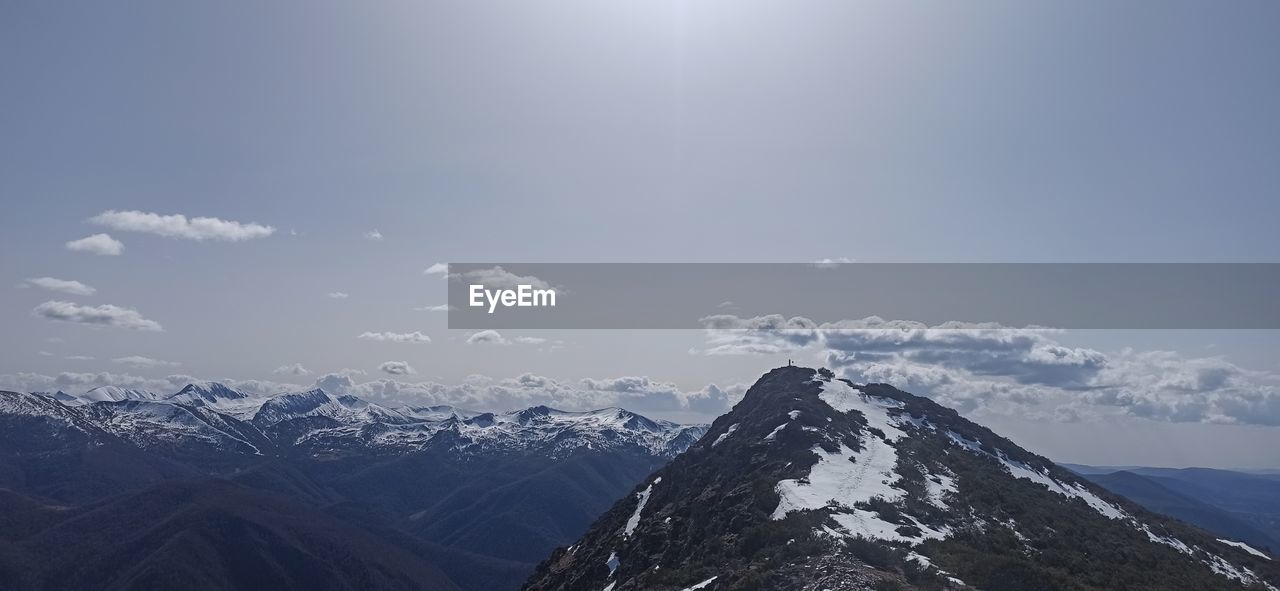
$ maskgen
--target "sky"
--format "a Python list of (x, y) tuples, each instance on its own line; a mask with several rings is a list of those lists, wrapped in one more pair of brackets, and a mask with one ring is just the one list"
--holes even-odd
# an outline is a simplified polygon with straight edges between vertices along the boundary
[[(177, 390), (186, 379), (222, 379), (264, 391), (319, 384), (389, 401), (450, 401), (499, 409), (546, 401), (569, 407), (619, 404), (663, 419), (710, 421), (761, 373), (788, 360), (838, 366), (853, 378), (882, 377), (965, 410), (967, 415), (1054, 459), (1083, 463), (1277, 468), (1272, 450), (1280, 445), (1280, 336), (1273, 331), (1077, 331), (1006, 338), (981, 333), (893, 344), (885, 357), (851, 356), (865, 341), (819, 337), (792, 349), (786, 334), (703, 331), (545, 331), (480, 336), (446, 329), (443, 280), (426, 270), (438, 262), (808, 262), (826, 259), (884, 262), (1273, 262), (1279, 260), (1280, 75), (1279, 4), (1258, 2), (988, 3), (676, 1), (608, 2), (165, 3), (8, 3), (0, 7), (0, 200), (0, 233), (0, 388), (77, 390), (108, 383)], [(1000, 360), (998, 369), (956, 356), (957, 338)], [(1058, 346), (1073, 372), (1027, 372)], [(737, 347), (743, 338), (775, 348)]]

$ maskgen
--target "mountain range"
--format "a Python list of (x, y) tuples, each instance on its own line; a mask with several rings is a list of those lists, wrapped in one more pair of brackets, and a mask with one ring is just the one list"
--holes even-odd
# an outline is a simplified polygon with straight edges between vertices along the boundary
[[(479, 412), (450, 407), (384, 406), (358, 398), (315, 390), (260, 397), (217, 383), (197, 383), (169, 395), (105, 386), (81, 394), (0, 392), (0, 489), (7, 498), (0, 516), (0, 580), (4, 589), (117, 588), (121, 589), (364, 588), (514, 589), (550, 550), (577, 537), (595, 517), (643, 477), (697, 441), (706, 428), (653, 420), (618, 408), (570, 413), (540, 406), (508, 413)], [(313, 577), (326, 571), (315, 561), (332, 559), (333, 576), (320, 586)], [(182, 568), (165, 567), (183, 559)]]
[(1280, 548), (1280, 475), (1202, 468), (1163, 468), (1133, 467), (1124, 469), (1074, 465), (1064, 465), (1113, 492), (1140, 504), (1149, 510), (1179, 519), (1230, 539), (1247, 543), (1252, 547), (1276, 553)]
[(259, 397), (218, 383), (195, 383), (169, 394), (106, 386), (79, 394), (0, 392), (0, 589), (21, 591), (75, 589), (417, 589), (481, 591), (511, 589), (593, 591), (985, 589), (989, 590), (1216, 589), (1277, 589), (1280, 572), (1273, 560), (1277, 476), (1223, 471), (1059, 466), (931, 401), (883, 384), (854, 384), (827, 371), (787, 366), (763, 375), (732, 410), (709, 426), (680, 426), (616, 408), (571, 413), (540, 406), (509, 412), (479, 412), (447, 406), (390, 406), (318, 389)]

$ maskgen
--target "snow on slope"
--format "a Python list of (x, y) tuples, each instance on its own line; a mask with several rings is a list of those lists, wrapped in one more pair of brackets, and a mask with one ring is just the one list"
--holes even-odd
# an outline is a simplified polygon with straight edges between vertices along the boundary
[(1253, 555), (1269, 560), (1271, 560), (1270, 556), (1254, 548), (1243, 542), (1233, 541), (1219, 538), (1218, 541), (1224, 544), (1239, 548)]
[[(916, 538), (904, 536), (897, 531), (902, 525), (883, 520), (877, 513), (854, 506), (877, 498), (891, 502), (902, 500), (906, 492), (892, 485), (899, 479), (896, 469), (898, 454), (894, 443), (906, 436), (897, 419), (889, 414), (889, 409), (902, 407), (899, 401), (866, 395), (840, 380), (822, 381), (821, 400), (839, 412), (858, 410), (866, 419), (868, 428), (863, 431), (862, 451), (856, 451), (841, 442), (839, 451), (832, 453), (817, 445), (810, 450), (819, 457), (806, 479), (789, 479), (779, 482), (775, 488), (781, 499), (771, 516), (776, 521), (795, 511), (831, 508), (835, 510), (832, 517), (848, 535), (856, 535), (872, 539), (919, 543), (926, 539), (946, 537), (947, 530), (932, 528), (908, 517), (923, 534)], [(880, 431), (884, 436), (876, 435), (872, 429)]]
[(628, 520), (624, 529), (624, 536), (630, 536), (639, 524), (642, 512), (649, 499), (652, 492), (653, 486), (660, 483), (663, 478), (659, 477), (637, 494), (637, 506), (634, 512)]
[(133, 389), (127, 389), (115, 386), (102, 386), (87, 391), (71, 400), (65, 401), (69, 405), (91, 404), (97, 402), (114, 402), (128, 400), (158, 400), (162, 398), (159, 394), (145, 390)]
[[(926, 540), (946, 538), (951, 532), (947, 526), (927, 526), (906, 513), (897, 517), (910, 521), (919, 531), (917, 536), (906, 536), (899, 532), (902, 524), (885, 521), (879, 513), (854, 506), (876, 499), (892, 503), (904, 499), (905, 491), (894, 486), (901, 476), (897, 474), (898, 452), (894, 444), (907, 435), (905, 427), (934, 429), (928, 421), (892, 412), (904, 406), (900, 401), (868, 395), (841, 380), (816, 378), (821, 387), (820, 400), (839, 412), (858, 411), (867, 421), (861, 437), (863, 450), (857, 452), (841, 442), (838, 452), (828, 452), (818, 445), (810, 450), (819, 457), (806, 478), (781, 480), (775, 487), (780, 499), (771, 517), (776, 520), (800, 510), (828, 509), (841, 531), (824, 526), (823, 531), (832, 536), (860, 536), (864, 538), (917, 545)], [(1246, 567), (1233, 565), (1221, 557), (1198, 547), (1192, 547), (1174, 537), (1158, 535), (1146, 524), (1078, 483), (1058, 481), (1048, 471), (1011, 459), (1001, 450), (985, 451), (980, 444), (948, 430), (945, 434), (957, 448), (995, 460), (1012, 476), (1034, 482), (1063, 497), (1081, 500), (1104, 517), (1125, 522), (1146, 534), (1151, 541), (1172, 547), (1199, 560), (1217, 573), (1245, 584), (1261, 583), (1269, 590), (1278, 591)], [(925, 473), (927, 500), (939, 508), (947, 508), (946, 499), (957, 491), (953, 475)], [(1270, 558), (1242, 543), (1218, 540), (1265, 558)], [(1021, 537), (1014, 522), (1004, 524)]]

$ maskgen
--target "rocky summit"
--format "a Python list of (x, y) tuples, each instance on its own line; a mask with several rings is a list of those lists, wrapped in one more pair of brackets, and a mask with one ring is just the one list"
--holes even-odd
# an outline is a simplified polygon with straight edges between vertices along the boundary
[(1002, 590), (1227, 589), (1278, 589), (1280, 570), (1267, 554), (1237, 543), (1228, 544), (1192, 526), (1153, 514), (929, 400), (883, 384), (854, 384), (820, 368), (782, 367), (763, 375), (729, 413), (718, 418), (698, 443), (647, 478), (595, 522), (577, 543), (555, 551), (524, 586), (528, 591), (650, 591), (968, 589)]

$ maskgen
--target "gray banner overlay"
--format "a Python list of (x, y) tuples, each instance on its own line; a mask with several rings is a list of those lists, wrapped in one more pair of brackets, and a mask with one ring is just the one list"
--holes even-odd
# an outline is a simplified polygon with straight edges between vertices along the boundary
[[(729, 313), (742, 318), (772, 314), (805, 317), (819, 323), (878, 316), (888, 320), (909, 320), (935, 325), (951, 321), (996, 323), (1011, 327), (1040, 326), (1073, 329), (1280, 329), (1280, 263), (1119, 263), (907, 263), (782, 264), (778, 263), (713, 264), (697, 263), (450, 263), (448, 278), (449, 327), (455, 329), (694, 329), (707, 327), (708, 317)], [(472, 306), (473, 285), (481, 285), (480, 306)]]

